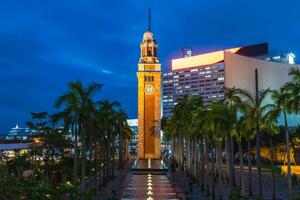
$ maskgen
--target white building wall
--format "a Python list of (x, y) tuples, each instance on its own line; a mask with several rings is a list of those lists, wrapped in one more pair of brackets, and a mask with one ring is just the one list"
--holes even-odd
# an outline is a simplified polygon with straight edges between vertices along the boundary
[[(288, 73), (291, 67), (295, 67), (300, 68), (300, 65), (294, 65), (282, 63), (272, 62), (257, 59), (243, 56), (235, 54), (228, 52), (224, 52), (225, 64), (225, 87), (231, 88), (234, 87), (244, 89), (250, 91), (252, 95), (255, 95), (255, 69), (258, 69), (258, 86), (259, 90), (268, 89), (278, 89), (285, 83), (290, 80)], [(290, 126), (295, 126), (300, 124), (300, 116), (291, 116), (288, 118)], [(284, 124), (282, 118), (278, 120), (280, 124)], [(266, 104), (272, 100), (268, 97), (266, 100)]]

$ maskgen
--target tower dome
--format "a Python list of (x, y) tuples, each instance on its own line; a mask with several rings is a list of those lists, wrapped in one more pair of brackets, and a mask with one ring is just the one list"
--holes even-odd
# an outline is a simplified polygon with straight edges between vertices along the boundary
[(146, 41), (153, 40), (153, 33), (150, 31), (146, 31), (143, 35), (143, 41)]

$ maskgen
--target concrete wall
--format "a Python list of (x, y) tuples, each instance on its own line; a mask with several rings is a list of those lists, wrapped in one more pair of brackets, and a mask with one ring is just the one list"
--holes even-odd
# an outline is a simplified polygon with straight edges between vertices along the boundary
[[(225, 86), (230, 88), (234, 87), (248, 90), (255, 96), (255, 69), (258, 69), (258, 85), (259, 89), (278, 89), (286, 82), (290, 80), (288, 73), (291, 67), (295, 67), (300, 68), (300, 65), (292, 65), (283, 63), (271, 62), (248, 57), (243, 56), (235, 54), (228, 52), (224, 52), (225, 68)], [(294, 126), (300, 124), (300, 116), (293, 116), (289, 116), (289, 125)], [(270, 103), (271, 101), (270, 97), (268, 97), (265, 103)], [(281, 117), (278, 123), (282, 124), (283, 122)]]

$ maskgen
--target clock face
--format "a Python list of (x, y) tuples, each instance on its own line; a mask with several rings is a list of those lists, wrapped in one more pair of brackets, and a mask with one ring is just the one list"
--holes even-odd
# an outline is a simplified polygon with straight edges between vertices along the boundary
[(154, 89), (153, 85), (146, 85), (145, 88), (145, 93), (149, 95), (153, 94), (154, 93)]

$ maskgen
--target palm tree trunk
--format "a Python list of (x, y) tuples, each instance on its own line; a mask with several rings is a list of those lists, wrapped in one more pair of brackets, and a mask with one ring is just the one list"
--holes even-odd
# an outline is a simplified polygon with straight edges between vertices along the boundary
[(187, 139), (189, 140), (189, 160), (188, 158), (189, 162), (189, 174), (192, 178), (192, 161), (193, 155), (192, 146), (193, 144), (191, 138)]
[(100, 185), (99, 189), (100, 191), (103, 181), (103, 177), (104, 179), (103, 174), (104, 176), (103, 169), (104, 155), (103, 151), (104, 153), (104, 144), (103, 140), (100, 140), (100, 146), (99, 150), (100, 156), (100, 161), (99, 168), (100, 166), (99, 173), (99, 187)]
[(272, 172), (272, 199), (275, 200), (276, 198), (275, 184), (275, 180), (274, 165), (273, 150), (273, 148), (272, 137), (270, 133), (269, 135), (270, 151), (270, 161)]
[(287, 160), (287, 172), (288, 188), (288, 194), (289, 198), (292, 198), (292, 187), (291, 172), (291, 168), (290, 151), (290, 144), (288, 128), (287, 115), (288, 114), (284, 111), (285, 130), (286, 144)]
[(229, 151), (230, 153), (229, 148), (229, 144), (228, 140), (229, 141), (228, 135), (229, 134), (225, 133), (225, 148), (226, 164), (226, 174), (225, 178), (229, 183), (230, 181), (230, 162), (229, 153), (230, 155)]
[(184, 161), (185, 163), (184, 158), (184, 152), (185, 154), (184, 150), (185, 142), (183, 137), (181, 136), (180, 135), (181, 139), (181, 143), (182, 141), (181, 145), (181, 149), (180, 153), (181, 155), (180, 156), (182, 172), (184, 172)]
[(119, 169), (122, 167), (124, 160), (123, 156), (124, 154), (123, 150), (124, 151), (123, 143), (124, 145), (123, 141), (123, 137), (121, 131), (119, 134), (119, 161), (118, 165)]
[(184, 156), (185, 152), (185, 141), (183, 137), (181, 135), (181, 142), (182, 140), (181, 149), (181, 159), (182, 171), (186, 170), (185, 169), (185, 154)]
[(230, 153), (231, 157), (231, 169), (230, 167), (232, 176), (232, 182), (234, 188), (236, 186), (235, 175), (235, 169), (234, 154), (234, 143), (233, 138), (230, 134), (230, 145), (231, 155)]
[(185, 168), (184, 172), (185, 171), (186, 174), (188, 170), (188, 155), (189, 151), (188, 153), (189, 150), (188, 141), (185, 137), (184, 141), (185, 140), (184, 156), (185, 166), (184, 164)]
[(175, 152), (175, 146), (174, 137), (172, 137), (171, 140), (170, 144), (171, 142), (171, 160), (175, 159), (174, 158), (174, 152), (175, 154), (174, 150)]
[(193, 140), (193, 174), (195, 181), (197, 178), (197, 165), (198, 155), (197, 151), (198, 153), (197, 148), (197, 140), (195, 137)]
[[(206, 138), (205, 145), (205, 154), (206, 170), (206, 180), (209, 180), (209, 169), (208, 171), (209, 167), (208, 165), (209, 163), (209, 148), (208, 141)], [(209, 181), (206, 181), (206, 193), (208, 197), (210, 194), (210, 192)]]
[(220, 142), (217, 142), (216, 151), (216, 159), (218, 175), (219, 183), (219, 192), (220, 194), (219, 193), (220, 198), (218, 199), (223, 199), (223, 191), (222, 174), (222, 159), (221, 155), (222, 145), (222, 141), (218, 141)]
[(196, 167), (195, 165), (196, 171), (196, 179), (197, 187), (200, 187), (200, 172), (199, 174), (200, 170), (201, 163), (200, 158), (201, 158), (200, 151), (197, 149), (200, 148), (200, 142), (199, 138), (197, 138), (196, 149)]
[(212, 145), (211, 152), (211, 179), (212, 195), (212, 199), (215, 200), (215, 163), (214, 165), (215, 161), (214, 163), (215, 159), (215, 152), (213, 147)]
[(110, 140), (108, 138), (107, 146), (106, 161), (106, 183), (108, 183), (109, 179), (110, 165), (111, 148), (109, 142), (110, 144)]
[(247, 143), (248, 141), (248, 192), (249, 196), (252, 196), (253, 195), (252, 190), (252, 161), (251, 146), (251, 141), (249, 137)]
[(127, 164), (128, 158), (128, 139), (124, 138), (123, 139), (123, 153), (124, 151), (123, 156), (123, 160), (122, 167), (126, 162)]
[[(227, 132), (226, 135), (227, 137), (226, 141), (227, 145), (226, 154), (227, 172), (229, 172), (228, 176), (229, 180), (230, 188), (230, 193), (234, 192), (233, 191), (234, 185), (233, 177), (234, 178), (233, 174), (232, 171), (233, 173), (232, 166), (232, 160), (233, 160), (232, 156), (232, 152), (231, 147), (232, 147), (230, 137)], [(226, 146), (225, 147), (226, 149)]]
[(258, 196), (262, 197), (263, 193), (262, 192), (262, 183), (261, 166), (261, 154), (260, 139), (259, 124), (257, 123), (259, 123), (257, 120), (256, 131), (256, 151), (257, 149), (256, 154), (257, 154), (256, 157), (257, 173), (257, 177), (258, 181), (257, 186)]
[(205, 191), (204, 176), (205, 178), (205, 159), (204, 146), (203, 137), (200, 142), (199, 150), (200, 156), (201, 169), (200, 172), (200, 179), (201, 191)]
[(239, 153), (240, 169), (240, 186), (241, 194), (244, 195), (245, 193), (244, 177), (244, 163), (243, 154), (242, 143), (242, 139), (240, 136), (240, 140), (238, 142)]
[(113, 138), (112, 143), (112, 159), (110, 160), (112, 160), (111, 164), (112, 162), (111, 167), (111, 176), (114, 177), (115, 175), (115, 151), (116, 153), (115, 148), (115, 138)]
[(95, 169), (95, 180), (94, 187), (97, 192), (98, 189), (98, 180), (97, 182), (99, 171), (99, 163), (98, 152), (97, 141), (95, 137), (94, 139), (94, 156), (95, 166), (96, 164)]
[(81, 176), (82, 187), (84, 187), (84, 183), (86, 174), (86, 134), (85, 130), (83, 130), (81, 135), (82, 145), (82, 168), (81, 175), (82, 177)]
[(75, 131), (74, 130), (75, 138), (74, 144), (75, 142), (74, 149), (74, 159), (73, 174), (73, 179), (76, 183), (77, 179), (77, 175), (78, 163), (78, 132), (77, 128), (74, 129)]

